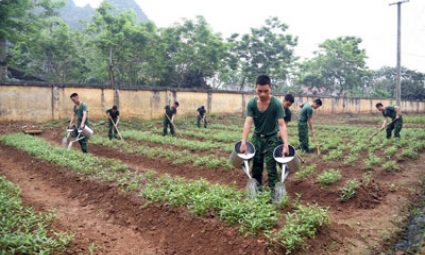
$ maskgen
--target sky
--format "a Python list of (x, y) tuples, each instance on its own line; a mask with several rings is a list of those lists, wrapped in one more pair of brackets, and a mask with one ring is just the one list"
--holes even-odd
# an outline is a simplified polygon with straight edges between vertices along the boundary
[[(261, 27), (268, 17), (276, 16), (290, 27), (286, 32), (298, 37), (298, 45), (295, 49), (295, 54), (303, 59), (312, 57), (314, 51), (318, 49), (318, 45), (328, 39), (332, 39), (342, 36), (356, 36), (362, 38), (363, 42), (360, 46), (365, 49), (368, 56), (367, 63), (370, 68), (377, 69), (383, 66), (396, 66), (397, 16), (397, 5), (389, 6), (389, 4), (399, 0), (264, 0), (260, 1), (236, 0), (136, 0), (150, 20), (160, 27), (169, 27), (183, 18), (193, 19), (198, 15), (204, 16), (214, 32), (222, 33), (224, 39), (234, 33), (249, 33), (251, 27)], [(402, 65), (410, 69), (425, 72), (425, 0), (412, 0), (401, 5), (402, 13), (401, 17), (402, 21), (402, 53), (401, 57)], [(82, 6), (89, 3), (95, 8), (102, 0), (73, 0), (76, 4)]]

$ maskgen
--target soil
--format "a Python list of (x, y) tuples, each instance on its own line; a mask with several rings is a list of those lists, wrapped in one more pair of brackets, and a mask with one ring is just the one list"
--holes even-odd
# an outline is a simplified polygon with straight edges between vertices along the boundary
[[(21, 186), (25, 203), (45, 212), (51, 207), (57, 208), (58, 219), (53, 228), (60, 230), (66, 230), (76, 233), (75, 240), (68, 253), (86, 251), (91, 243), (99, 244), (100, 254), (116, 254), (119, 249), (124, 254), (178, 254), (269, 254), (265, 239), (261, 233), (255, 238), (241, 236), (237, 231), (237, 226), (224, 226), (215, 218), (194, 218), (183, 208), (171, 208), (166, 204), (155, 204), (140, 210), (145, 201), (121, 193), (115, 186), (82, 179), (72, 174), (67, 170), (48, 163), (39, 161), (13, 148), (0, 144), (0, 173)], [(295, 254), (376, 254), (391, 250), (395, 239), (406, 222), (411, 202), (419, 200), (422, 196), (424, 176), (423, 165), (425, 158), (421, 153), (419, 160), (403, 160), (399, 171), (386, 171), (380, 166), (373, 168), (373, 181), (369, 184), (362, 182), (363, 174), (370, 171), (365, 169), (362, 162), (346, 166), (339, 162), (323, 162), (315, 153), (303, 156), (309, 164), (315, 163), (317, 166), (315, 175), (302, 180), (295, 179), (292, 172), (286, 182), (286, 187), (292, 201), (296, 200), (299, 193), (301, 203), (315, 203), (329, 208), (329, 214), (332, 224), (319, 230), (315, 239), (308, 242), (310, 249), (296, 252)], [(238, 170), (211, 169), (189, 165), (174, 165), (166, 160), (154, 160), (138, 155), (129, 154), (118, 149), (89, 144), (89, 152), (96, 156), (120, 159), (124, 163), (137, 170), (155, 169), (159, 175), (168, 174), (193, 179), (206, 178), (209, 182), (231, 185), (235, 182), (238, 188), (244, 189), (247, 179), (243, 172)], [(328, 187), (324, 187), (317, 183), (316, 175), (331, 168), (342, 170), (343, 179)], [(346, 202), (340, 202), (338, 194), (340, 189), (349, 179), (358, 179), (360, 184), (356, 192), (355, 198)], [(56, 145), (60, 145), (60, 129), (45, 129), (41, 137)], [(21, 131), (15, 126), (23, 123), (8, 123), (0, 126), (0, 134)], [(278, 247), (275, 254), (285, 254)], [(137, 247), (140, 251), (133, 251), (128, 247)], [(78, 217), (81, 213), (87, 217)], [(80, 150), (77, 144), (74, 149)], [(200, 155), (197, 151), (193, 156)], [(119, 248), (122, 242), (124, 248)], [(150, 146), (164, 146), (154, 144)]]
[(33, 207), (37, 210), (48, 212), (52, 207), (56, 209), (57, 218), (52, 227), (56, 231), (66, 231), (75, 234), (73, 243), (68, 249), (66, 254), (79, 254), (83, 252), (88, 252), (88, 247), (94, 242), (97, 247), (95, 254), (226, 254), (266, 254), (267, 250), (264, 240), (258, 240), (241, 236), (237, 232), (237, 227), (225, 227), (215, 219), (203, 219), (191, 217), (184, 208), (171, 208), (166, 204), (162, 205), (156, 204), (143, 209), (139, 208), (147, 202), (122, 193), (115, 186), (88, 180), (75, 176), (67, 170), (46, 162), (40, 161), (17, 149), (0, 144), (0, 173), (21, 187), (24, 205)]

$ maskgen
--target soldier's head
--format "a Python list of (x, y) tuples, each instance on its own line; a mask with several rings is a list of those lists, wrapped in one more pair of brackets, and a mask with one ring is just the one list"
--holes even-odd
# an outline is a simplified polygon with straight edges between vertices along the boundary
[(312, 108), (314, 109), (317, 109), (322, 106), (322, 100), (319, 98), (318, 98), (314, 100), (312, 104)]
[(269, 76), (265, 75), (261, 75), (257, 77), (256, 82), (255, 89), (257, 94), (261, 101), (262, 100), (267, 99), (270, 97), (271, 89), (272, 89), (271, 80)]
[(294, 102), (294, 98), (292, 94), (286, 94), (283, 101), (283, 106), (285, 109), (289, 109), (292, 105)]
[(385, 109), (382, 103), (380, 102), (379, 102), (374, 106), (378, 109), (377, 110), (381, 112), (385, 110)]
[(173, 109), (177, 108), (179, 105), (179, 104), (176, 100), (173, 105), (170, 107)]
[(74, 104), (78, 104), (76, 105), (80, 104), (80, 100), (78, 94), (76, 93), (72, 93), (70, 96), (70, 97)]
[(112, 108), (112, 113), (114, 113), (115, 114), (118, 110), (117, 106), (115, 104)]
[(201, 108), (203, 110), (206, 108), (202, 105)]

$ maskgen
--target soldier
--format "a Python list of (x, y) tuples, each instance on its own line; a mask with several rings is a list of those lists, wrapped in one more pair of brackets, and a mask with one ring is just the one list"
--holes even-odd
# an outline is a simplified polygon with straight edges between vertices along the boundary
[(285, 112), (285, 116), (284, 120), (287, 125), (291, 120), (292, 113), (290, 109), (289, 109), (292, 105), (294, 102), (294, 98), (292, 94), (286, 94), (282, 103)]
[(268, 175), (268, 183), (270, 190), (274, 190), (275, 185), (278, 181), (276, 163), (273, 157), (274, 149), (280, 144), (277, 133), (282, 134), (282, 139), (284, 144), (283, 155), (288, 155), (289, 151), (288, 144), (288, 139), (286, 125), (284, 120), (285, 114), (282, 104), (278, 99), (270, 94), (272, 89), (271, 80), (267, 75), (262, 75), (256, 78), (255, 90), (258, 96), (250, 100), (247, 105), (246, 118), (244, 126), (240, 151), (246, 154), (246, 141), (251, 130), (252, 123), (254, 123), (255, 129), (252, 141), (256, 149), (256, 152), (253, 161), (252, 177), (255, 178), (260, 186), (262, 185), (262, 180), (263, 164), (265, 159)]
[(120, 113), (116, 105), (114, 105), (110, 110), (109, 108), (106, 112), (108, 117), (109, 130), (108, 131), (108, 136), (110, 140), (114, 137), (116, 140), (118, 137), (118, 133), (116, 129), (118, 128), (118, 124), (120, 120)]
[(298, 149), (305, 151), (306, 153), (310, 153), (309, 147), (308, 128), (309, 127), (312, 134), (315, 135), (315, 131), (313, 127), (312, 119), (313, 113), (313, 109), (317, 109), (322, 106), (322, 102), (321, 99), (315, 99), (311, 104), (309, 103), (308, 102), (300, 106), (301, 108), (298, 119), (298, 124), (299, 140), (300, 144)]
[(174, 122), (175, 115), (177, 114), (177, 110), (176, 110), (179, 105), (180, 104), (176, 101), (173, 105), (167, 105), (164, 107), (164, 111), (163, 130), (163, 136), (167, 136), (168, 126), (170, 127), (170, 132), (173, 137), (175, 137)]
[[(402, 128), (403, 124), (403, 120), (401, 115), (401, 111), (399, 106), (393, 106), (391, 105), (384, 107), (382, 103), (378, 102), (376, 105), (377, 110), (381, 112), (385, 120), (384, 119), (383, 125), (382, 125), (380, 130), (382, 130), (386, 128), (386, 139), (390, 139), (392, 135), (392, 131), (394, 130), (394, 137), (396, 138), (400, 138), (400, 132)], [(392, 122), (387, 126), (389, 116), (392, 120)]]
[(204, 106), (201, 106), (201, 107), (197, 109), (198, 114), (197, 119), (197, 124), (198, 128), (201, 128), (201, 119), (203, 122), (204, 128), (207, 128), (206, 111)]
[[(78, 125), (79, 129), (84, 129), (85, 125), (89, 126), (88, 112), (88, 108), (86, 104), (80, 100), (78, 95), (77, 93), (73, 93), (70, 97), (74, 104), (74, 112), (71, 117), (70, 119), (69, 128), (72, 128), (74, 120), (77, 116)], [(85, 139), (79, 140), (79, 143), (84, 154), (88, 152), (88, 138), (83, 138)]]

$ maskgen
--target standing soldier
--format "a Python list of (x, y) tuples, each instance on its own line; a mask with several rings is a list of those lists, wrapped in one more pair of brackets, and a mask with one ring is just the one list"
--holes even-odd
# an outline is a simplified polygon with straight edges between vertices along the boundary
[(283, 143), (284, 143), (282, 155), (288, 155), (289, 151), (286, 125), (284, 120), (285, 114), (281, 102), (275, 97), (270, 94), (272, 89), (271, 80), (267, 75), (262, 75), (256, 78), (255, 88), (257, 96), (249, 101), (247, 106), (246, 117), (242, 136), (242, 140), (240, 150), (242, 153), (246, 153), (246, 142), (251, 129), (252, 123), (254, 123), (255, 129), (252, 141), (256, 149), (255, 155), (253, 159), (252, 177), (255, 178), (261, 187), (262, 181), (263, 163), (266, 162), (268, 177), (268, 183), (270, 190), (274, 190), (275, 185), (278, 181), (276, 162), (273, 157), (274, 150), (280, 143), (277, 135), (278, 131), (282, 136)]
[[(403, 120), (401, 115), (401, 111), (399, 106), (393, 106), (391, 105), (384, 107), (382, 103), (378, 102), (376, 105), (377, 110), (381, 112), (385, 120), (380, 130), (382, 130), (386, 128), (386, 139), (390, 139), (392, 135), (392, 131), (394, 130), (394, 137), (396, 138), (400, 138), (400, 132), (402, 128), (403, 124)], [(392, 120), (392, 122), (387, 126), (389, 116)]]
[(197, 109), (198, 115), (197, 120), (197, 124), (198, 128), (201, 128), (201, 120), (203, 120), (203, 121), (204, 128), (207, 128), (206, 111), (204, 106), (201, 106), (201, 107)]
[[(88, 108), (86, 104), (80, 100), (78, 95), (77, 93), (73, 93), (70, 97), (74, 104), (74, 112), (71, 117), (70, 119), (69, 128), (72, 128), (73, 123), (76, 117), (77, 117), (78, 125), (79, 129), (84, 129), (85, 125), (89, 126), (88, 112)], [(79, 143), (84, 154), (88, 152), (88, 138), (83, 138), (85, 139), (79, 140)]]
[(116, 139), (118, 139), (117, 128), (118, 128), (118, 124), (120, 120), (120, 113), (116, 105), (115, 104), (112, 108), (107, 110), (106, 113), (108, 117), (108, 123), (109, 125), (108, 136), (111, 141), (113, 137)]
[[(288, 124), (291, 120), (292, 113), (290, 109), (289, 109), (292, 105), (294, 102), (294, 98), (292, 94), (286, 94), (282, 103), (282, 105), (284, 109), (285, 115), (284, 120), (286, 125), (288, 125)], [(281, 138), (282, 137), (280, 133), (278, 134), (279, 138)]]
[(312, 134), (315, 135), (315, 131), (313, 127), (312, 119), (313, 113), (313, 109), (318, 109), (321, 105), (322, 107), (322, 103), (321, 99), (315, 99), (311, 104), (309, 103), (308, 102), (300, 106), (301, 108), (298, 119), (298, 124), (299, 140), (300, 144), (299, 148), (307, 153), (310, 153), (309, 147), (308, 128), (309, 127)]
[(173, 105), (166, 105), (164, 108), (164, 113), (163, 130), (163, 136), (167, 136), (168, 126), (170, 127), (170, 132), (173, 137), (175, 136), (174, 124), (174, 120), (176, 113), (177, 115), (177, 110), (176, 110), (179, 105), (180, 104), (176, 101)]

